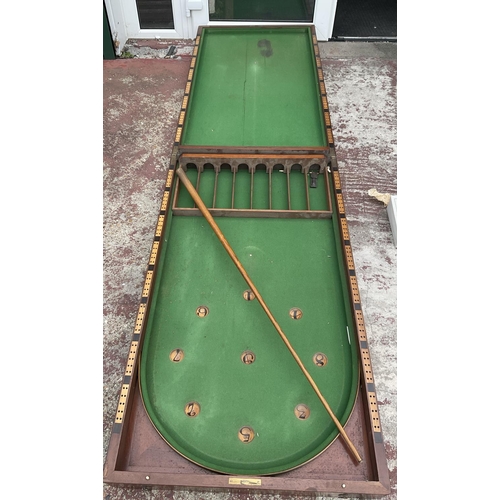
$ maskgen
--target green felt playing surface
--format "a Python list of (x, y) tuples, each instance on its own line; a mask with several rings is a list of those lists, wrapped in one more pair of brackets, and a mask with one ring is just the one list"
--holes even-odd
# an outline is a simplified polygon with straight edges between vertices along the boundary
[[(195, 63), (192, 83), (188, 80), (184, 123), (178, 128), (184, 154), (194, 145), (204, 165), (198, 170), (188, 163), (186, 174), (207, 206), (218, 209), (217, 223), (280, 326), (341, 424), (345, 424), (352, 412), (359, 387), (359, 367), (355, 329), (343, 258), (342, 240), (337, 219), (332, 179), (326, 168), (318, 177), (320, 155), (294, 157), (290, 150), (324, 148), (328, 146), (311, 27), (263, 28), (203, 28)], [(257, 300), (247, 296), (249, 287), (203, 216), (191, 210), (195, 203), (183, 185), (174, 195), (175, 207), (169, 207), (152, 290), (140, 361), (139, 379), (144, 405), (155, 428), (176, 451), (203, 467), (228, 474), (255, 475), (276, 474), (300, 466), (324, 451), (340, 432)], [(243, 148), (242, 165), (232, 171), (227, 163), (216, 169), (202, 146), (219, 146), (222, 157), (232, 148)], [(263, 162), (250, 169), (244, 159), (253, 146), (271, 148), (274, 158), (269, 170)], [(299, 164), (307, 157), (311, 167)], [(316, 176), (317, 188), (309, 185)], [(294, 164), (285, 168), (286, 158)]]
[(323, 121), (321, 103), (316, 74), (314, 54), (309, 27), (299, 28), (264, 28), (226, 29), (208, 28), (203, 30), (181, 144), (185, 146), (192, 145), (253, 147), (325, 147), (327, 143)]
[[(338, 434), (338, 430), (257, 301), (245, 299), (244, 292), (249, 288), (203, 217), (172, 216), (169, 222), (169, 232), (163, 247), (142, 354), (140, 379), (143, 399), (153, 424), (168, 442), (181, 454), (204, 467), (231, 474), (272, 474), (293, 468), (306, 462), (325, 449)], [(331, 220), (271, 219), (218, 217), (217, 222), (283, 330), (340, 421), (343, 425), (351, 413), (358, 387), (358, 365), (356, 347), (347, 330), (353, 331), (335, 237), (335, 227)], [(256, 434), (253, 440), (246, 444), (238, 438), (239, 429), (250, 426)], [(310, 408), (310, 417), (302, 421), (293, 410), (301, 404)], [(200, 411), (196, 417), (186, 416), (185, 407), (191, 402), (199, 403)], [(255, 354), (255, 362), (246, 365), (241, 358), (245, 350)], [(169, 355), (180, 348), (185, 356), (180, 362), (171, 361)], [(313, 358), (317, 353), (326, 356), (327, 364), (318, 367)], [(299, 319), (293, 319), (288, 312), (296, 306), (304, 315)], [(208, 308), (208, 315), (200, 318), (195, 312), (200, 305)]]

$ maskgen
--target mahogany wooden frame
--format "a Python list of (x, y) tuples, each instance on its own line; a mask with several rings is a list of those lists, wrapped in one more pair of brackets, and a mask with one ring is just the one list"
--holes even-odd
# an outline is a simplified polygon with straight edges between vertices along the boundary
[[(180, 151), (178, 141), (174, 146), (155, 232), (142, 294), (140, 301), (116, 414), (110, 439), (104, 470), (104, 482), (119, 485), (151, 486), (175, 489), (224, 491), (309, 494), (332, 493), (344, 496), (383, 496), (390, 493), (389, 477), (369, 350), (354, 266), (336, 156), (328, 117), (325, 121), (329, 145), (328, 151), (293, 151), (305, 156), (323, 154), (333, 188), (332, 196), (335, 206), (334, 221), (338, 226), (343, 252), (344, 268), (347, 280), (361, 366), (359, 390), (354, 409), (345, 429), (363, 459), (359, 465), (352, 457), (342, 439), (337, 439), (321, 454), (299, 468), (274, 476), (232, 476), (206, 470), (181, 456), (168, 445), (152, 425), (142, 403), (138, 378), (141, 351), (161, 247), (172, 211), (175, 169), (180, 167), (182, 154), (200, 154), (200, 150)], [(311, 29), (316, 58), (318, 80), (321, 89), (325, 89), (315, 34), (313, 25)], [(237, 151), (241, 156), (272, 153), (267, 151)], [(273, 155), (282, 154), (285, 159), (291, 152), (274, 150)], [(209, 162), (211, 154), (221, 151), (205, 151)], [(325, 91), (323, 102), (328, 114)], [(183, 112), (189, 99), (184, 98)], [(196, 65), (196, 49), (192, 68)], [(203, 26), (196, 39), (198, 44)], [(180, 126), (178, 138), (183, 130)]]

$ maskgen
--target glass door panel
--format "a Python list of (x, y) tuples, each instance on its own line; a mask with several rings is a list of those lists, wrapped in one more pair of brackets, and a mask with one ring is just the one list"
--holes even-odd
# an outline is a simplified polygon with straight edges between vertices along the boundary
[(143, 29), (174, 29), (174, 22), (172, 4), (172, 0), (136, 0), (137, 10), (140, 28)]
[(314, 6), (316, 0), (209, 0), (209, 21), (226, 21), (230, 20), (245, 21), (266, 21), (289, 22), (313, 22)]

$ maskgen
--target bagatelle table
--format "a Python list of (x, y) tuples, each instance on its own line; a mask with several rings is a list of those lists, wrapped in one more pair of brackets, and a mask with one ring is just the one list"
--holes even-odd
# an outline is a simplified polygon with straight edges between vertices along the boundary
[(279, 27), (203, 27), (198, 31), (163, 197), (107, 457), (104, 476), (106, 482), (174, 487), (383, 495), (389, 492), (388, 476), (370, 358), (344, 208), (321, 62), (313, 25)]

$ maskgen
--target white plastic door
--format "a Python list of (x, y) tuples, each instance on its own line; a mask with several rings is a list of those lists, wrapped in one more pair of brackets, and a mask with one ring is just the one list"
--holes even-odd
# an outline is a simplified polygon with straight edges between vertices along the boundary
[[(189, 38), (195, 37), (198, 26), (203, 25), (213, 26), (220, 25), (285, 25), (290, 23), (297, 24), (310, 24), (311, 20), (307, 16), (302, 20), (278, 21), (274, 20), (280, 16), (273, 13), (274, 19), (263, 19), (270, 16), (271, 8), (264, 9), (260, 8), (266, 4), (266, 0), (182, 0), (186, 4), (190, 19), (189, 27), (190, 31)], [(317, 0), (313, 1), (301, 0), (303, 4), (307, 4), (312, 16), (312, 21), (315, 26), (318, 40), (326, 42), (332, 35), (337, 0)], [(246, 7), (246, 13), (251, 13), (251, 4), (256, 5), (255, 16), (252, 20), (246, 21), (237, 19), (236, 5), (242, 1)], [(283, 18), (288, 16), (291, 2), (281, 2), (281, 6), (286, 4), (287, 8), (283, 14)], [(221, 8), (222, 3), (225, 7), (228, 14)], [(190, 11), (191, 6), (196, 7)], [(279, 6), (280, 2), (275, 2)]]
[[(283, 13), (283, 18), (289, 17), (291, 2), (279, 0), (136, 0), (105, 0), (112, 36), (119, 53), (128, 39), (152, 39), (156, 38), (169, 39), (194, 39), (199, 26), (236, 25), (266, 25), (307, 24), (314, 23), (318, 40), (326, 42), (332, 35), (337, 0), (294, 0), (306, 5), (307, 14), (303, 20), (276, 21), (280, 16), (280, 8)], [(246, 13), (254, 16), (252, 20), (248, 21), (238, 19), (238, 10), (243, 4), (246, 9)], [(271, 3), (275, 9), (271, 15)], [(221, 4), (227, 9), (222, 11)]]

